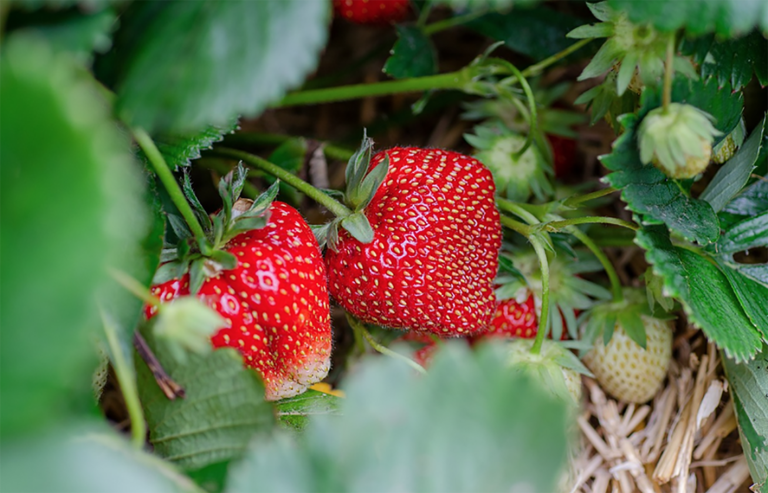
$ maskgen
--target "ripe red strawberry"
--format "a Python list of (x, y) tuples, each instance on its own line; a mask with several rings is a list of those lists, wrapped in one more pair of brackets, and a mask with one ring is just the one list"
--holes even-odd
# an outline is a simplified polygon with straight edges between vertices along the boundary
[(374, 239), (369, 243), (361, 243), (345, 230), (339, 230), (338, 238), (326, 254), (331, 294), (342, 306), (362, 321), (386, 327), (419, 330), (449, 337), (465, 335), (480, 330), (490, 322), (496, 305), (493, 282), (497, 270), (501, 236), (500, 218), (494, 202), (495, 187), (491, 173), (476, 159), (454, 152), (436, 149), (395, 148), (375, 154), (368, 167), (369, 172), (388, 157), (389, 167), (383, 181), (363, 211), (371, 227)]
[(400, 22), (405, 19), (410, 10), (410, 0), (333, 0), (333, 7), (336, 15), (357, 24), (387, 24)]
[[(308, 225), (296, 210), (281, 202), (273, 202), (270, 207), (270, 215), (266, 226), (238, 234), (227, 243), (224, 250), (235, 256), (237, 263), (233, 269), (217, 270), (214, 263), (207, 263), (206, 267), (214, 267), (214, 273), (204, 280), (197, 296), (222, 316), (228, 323), (211, 337), (214, 347), (233, 347), (242, 354), (246, 365), (259, 371), (265, 383), (267, 399), (274, 400), (299, 394), (326, 376), (330, 366), (331, 334), (326, 272), (318, 244)], [(189, 273), (154, 286), (151, 292), (164, 302), (189, 294)], [(147, 308), (145, 313), (148, 319), (155, 315), (157, 308)]]
[(538, 331), (538, 318), (536, 314), (536, 309), (534, 296), (531, 292), (523, 302), (518, 302), (517, 298), (510, 298), (499, 302), (490, 326), (484, 335), (525, 338), (535, 338)]

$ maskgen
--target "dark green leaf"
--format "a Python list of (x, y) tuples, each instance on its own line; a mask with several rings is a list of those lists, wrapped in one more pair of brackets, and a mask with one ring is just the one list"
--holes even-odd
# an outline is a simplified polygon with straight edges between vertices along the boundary
[(710, 40), (710, 46), (703, 54), (696, 57), (696, 61), (701, 65), (701, 73), (703, 77), (714, 77), (721, 86), (728, 84), (735, 90), (739, 90), (751, 80), (754, 72), (762, 86), (768, 84), (768, 43), (763, 35), (758, 30), (738, 39), (711, 42), (711, 38), (704, 38)]
[(364, 213), (358, 212), (344, 218), (341, 222), (341, 225), (349, 234), (360, 242), (366, 244), (373, 241), (374, 233), (368, 220)]
[(389, 169), (389, 156), (387, 155), (363, 180), (359, 187), (349, 192), (349, 203), (353, 206), (355, 211), (362, 211), (371, 201), (386, 177)]
[[(447, 343), (439, 353), (426, 377), (417, 375), (401, 362), (390, 358), (379, 358), (363, 363), (347, 382), (345, 398), (341, 405), (342, 416), (327, 415), (315, 416), (306, 427), (300, 441), (286, 433), (275, 434), (267, 441), (254, 442), (244, 461), (231, 468), (228, 492), (289, 491), (412, 491), (426, 492), (477, 491), (481, 492), (526, 490), (554, 492), (559, 470), (565, 464), (567, 435), (565, 402), (550, 395), (538, 384), (506, 368), (505, 353), (498, 347), (485, 347), (475, 354), (462, 345)], [(502, 443), (503, 447), (489, 448), (488, 443)]]
[(763, 341), (768, 341), (768, 310), (766, 310), (766, 302), (768, 302), (768, 287), (753, 281), (745, 277), (724, 265), (721, 264), (721, 268), (740, 302), (742, 307), (754, 325), (763, 336)]
[[(8, 442), (4, 440), (0, 451), (4, 459), (1, 466), (3, 491), (79, 493), (93, 492), (192, 493), (203, 493), (195, 484), (169, 464), (146, 452), (136, 449), (103, 423), (95, 424), (71, 422), (60, 430), (29, 440)], [(41, 474), (41, 467), (44, 463), (45, 471)]]
[(752, 358), (761, 346), (761, 336), (747, 316), (724, 274), (707, 258), (689, 250), (673, 246), (665, 228), (657, 226), (641, 229), (637, 235), (637, 243), (646, 250), (646, 259), (653, 265), (654, 273), (663, 278), (665, 291), (682, 302), (690, 321), (703, 329), (708, 338), (726, 352), (729, 356), (741, 362)]
[(162, 134), (155, 138), (156, 145), (165, 159), (168, 166), (175, 170), (181, 167), (185, 167), (190, 165), (191, 161), (201, 157), (201, 150), (210, 149), (213, 143), (220, 142), (225, 135), (232, 133), (239, 127), (236, 118), (221, 125), (208, 125), (202, 130), (193, 134), (177, 135)]
[(730, 386), (733, 397), (733, 401), (743, 447), (753, 482), (763, 486), (768, 480), (768, 431), (768, 345), (764, 344), (761, 352), (754, 360), (739, 364), (728, 358), (722, 358), (723, 364)]
[(119, 69), (115, 86), (118, 95), (117, 112), (134, 124), (145, 128), (149, 131), (194, 132), (208, 125), (224, 125), (239, 114), (255, 117), (270, 103), (280, 98), (288, 88), (297, 86), (316, 65), (318, 56), (326, 41), (329, 15), (329, 1), (265, 0), (254, 2), (201, 1), (172, 1), (155, 4), (143, 2), (133, 3), (120, 28), (124, 35), (116, 40), (116, 51), (127, 64)]
[(763, 2), (745, 2), (741, 0), (698, 0), (659, 2), (654, 1), (640, 2), (633, 0), (609, 0), (609, 4), (617, 10), (627, 12), (631, 21), (638, 23), (649, 22), (662, 31), (672, 31), (681, 28), (692, 34), (701, 34), (713, 32), (723, 36), (732, 37), (749, 32), (756, 27), (768, 32), (768, 15)]
[[(211, 218), (205, 210), (197, 197), (191, 182), (190, 171), (184, 168), (183, 173), (182, 189), (187, 200), (192, 207), (195, 216), (201, 224), (205, 230), (211, 229), (213, 225), (212, 224)], [(185, 236), (179, 236), (178, 231), (176, 235), (180, 238), (184, 238), (192, 236), (191, 231), (184, 220), (184, 232)], [(180, 217), (180, 213), (174, 206), (174, 212), (178, 212), (177, 217)]]
[(87, 13), (73, 11), (63, 12), (52, 19), (23, 26), (17, 29), (16, 33), (32, 33), (45, 39), (53, 50), (57, 52), (67, 52), (75, 56), (81, 63), (90, 64), (94, 52), (103, 53), (111, 47), (111, 32), (116, 26), (116, 14), (110, 7), (105, 9)]
[(106, 267), (118, 268), (143, 280), (147, 275), (140, 243), (149, 226), (139, 169), (131, 158), (130, 145), (114, 123), (95, 83), (71, 57), (55, 53), (40, 40), (13, 35), (4, 42), (0, 71), (0, 142), (0, 210), (0, 250), (3, 256), (0, 299), (0, 359), (1, 429), (4, 438), (45, 427), (91, 407), (90, 375), (97, 362), (93, 342), (100, 329), (98, 303), (108, 302), (116, 317), (125, 320), (135, 317), (140, 302), (110, 279)]
[[(515, 51), (538, 61), (542, 60), (569, 47), (573, 42), (564, 36), (572, 30), (583, 23), (581, 19), (566, 13), (543, 6), (538, 6), (530, 9), (516, 9), (506, 13), (489, 13), (469, 23), (468, 27), (486, 36), (499, 41), (504, 41), (505, 45)], [(588, 56), (595, 52), (585, 49), (575, 56)]]
[(395, 79), (399, 79), (432, 75), (437, 73), (437, 54), (429, 36), (419, 26), (397, 25), (398, 39), (393, 48), (390, 56), (383, 67), (383, 71)]
[(762, 212), (768, 211), (768, 178), (762, 180), (758, 180), (747, 188), (724, 207), (723, 212), (740, 216), (749, 216), (758, 214)]
[(293, 429), (302, 430), (317, 416), (326, 415), (339, 415), (342, 399), (333, 395), (316, 391), (311, 389), (297, 396), (281, 400), (276, 403), (277, 416), (281, 423)]
[(763, 119), (740, 149), (717, 173), (699, 198), (709, 202), (715, 212), (720, 212), (742, 188), (746, 184), (754, 169), (762, 146), (765, 128), (766, 118)]
[(159, 388), (147, 366), (141, 361), (137, 361), (139, 389), (149, 429), (149, 441), (153, 445), (155, 453), (185, 469), (198, 469), (210, 464), (240, 457), (255, 433), (271, 428), (274, 422), (271, 405), (264, 400), (264, 387), (255, 371), (243, 368), (241, 356), (233, 349), (218, 349), (205, 356), (188, 354), (188, 361), (182, 365), (170, 355), (164, 344), (156, 343), (150, 333), (145, 337), (171, 378), (185, 389), (186, 398), (169, 401)]
[(753, 248), (764, 246), (768, 246), (768, 211), (761, 214), (746, 219), (736, 224), (719, 239), (716, 251), (721, 254), (731, 254)]

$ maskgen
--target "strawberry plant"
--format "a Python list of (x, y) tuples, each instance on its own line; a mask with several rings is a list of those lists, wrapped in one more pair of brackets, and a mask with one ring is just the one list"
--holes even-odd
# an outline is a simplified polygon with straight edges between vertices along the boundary
[(0, 491), (59, 491), (529, 491), (768, 491), (768, 122), (768, 12), (761, 3), (730, 0), (576, 2), (423, 0), (330, 0), (54, 2), (13, 0), (0, 6), (0, 253)]

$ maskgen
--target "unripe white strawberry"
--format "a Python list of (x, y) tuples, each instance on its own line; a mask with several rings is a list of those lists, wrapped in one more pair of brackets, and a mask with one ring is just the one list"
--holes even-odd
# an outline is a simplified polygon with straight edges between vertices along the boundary
[(644, 403), (651, 399), (658, 391), (665, 377), (671, 359), (672, 345), (672, 332), (671, 321), (658, 319), (645, 315), (641, 316), (647, 339), (645, 350), (629, 337), (623, 327), (617, 321), (611, 341), (605, 346), (601, 337), (595, 342), (595, 346), (583, 359), (587, 366), (594, 374), (598, 382), (605, 391), (620, 400), (632, 403)]
[(581, 402), (582, 392), (581, 379), (578, 372), (588, 373), (575, 356), (559, 344), (551, 340), (544, 339), (540, 354), (532, 354), (531, 349), (534, 343), (533, 339), (514, 339), (506, 344), (509, 367), (514, 371), (520, 371), (530, 376), (541, 383), (543, 388), (555, 395), (576, 405)]

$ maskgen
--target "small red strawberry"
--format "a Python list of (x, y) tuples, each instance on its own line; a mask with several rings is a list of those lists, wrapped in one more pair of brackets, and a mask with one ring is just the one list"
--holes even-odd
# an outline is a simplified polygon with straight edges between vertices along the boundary
[(408, 331), (399, 339), (403, 341), (414, 342), (422, 345), (414, 352), (413, 357), (414, 361), (425, 368), (429, 367), (436, 353), (440, 346), (440, 343), (433, 339), (430, 335), (423, 333), (412, 331)]
[[(214, 347), (233, 347), (243, 355), (245, 365), (258, 370), (265, 384), (267, 400), (274, 400), (297, 395), (326, 376), (330, 365), (331, 333), (326, 271), (318, 244), (309, 226), (295, 209), (281, 202), (273, 202), (258, 215), (251, 200), (240, 199), (234, 205), (232, 214), (227, 214), (225, 222), (235, 226), (230, 237), (217, 252), (222, 259), (231, 258), (230, 265), (225, 267), (215, 260), (216, 256), (204, 257), (197, 254), (190, 270), (193, 280), (202, 269), (203, 280), (195, 294), (227, 322), (211, 338)], [(190, 272), (154, 285), (150, 291), (164, 303), (190, 294)], [(146, 307), (145, 313), (148, 320), (157, 314), (157, 307)], [(250, 229), (260, 218), (262, 227)]]
[(410, 11), (410, 0), (333, 0), (333, 8), (336, 15), (357, 24), (371, 24), (378, 25), (396, 23), (405, 19)]
[(490, 336), (519, 337), (517, 338), (535, 338), (538, 331), (538, 318), (536, 314), (536, 305), (533, 293), (529, 291), (529, 294), (523, 302), (518, 302), (517, 298), (510, 298), (499, 302), (490, 327), (485, 335)]
[(555, 177), (562, 178), (570, 174), (576, 161), (576, 155), (577, 143), (574, 139), (548, 133), (547, 138), (553, 151), (553, 160)]
[[(496, 306), (493, 284), (497, 269), (501, 237), (500, 217), (494, 202), (495, 187), (491, 173), (476, 159), (454, 152), (436, 149), (395, 148), (375, 154), (367, 167), (369, 177), (378, 165), (389, 163), (380, 185), (362, 211), (370, 226), (372, 241), (364, 243), (352, 237), (347, 230), (339, 230), (326, 256), (331, 294), (343, 307), (362, 321), (386, 327), (424, 331), (447, 337), (466, 335), (480, 330), (490, 322)], [(348, 170), (349, 177), (357, 172)]]

